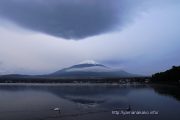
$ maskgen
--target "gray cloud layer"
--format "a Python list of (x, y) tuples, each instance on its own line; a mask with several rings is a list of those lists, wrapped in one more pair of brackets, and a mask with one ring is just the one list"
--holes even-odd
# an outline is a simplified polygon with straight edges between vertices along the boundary
[(132, 11), (134, 14), (134, 8), (139, 4), (141, 0), (133, 0), (135, 1), (127, 0), (0, 0), (0, 16), (13, 21), (18, 24), (26, 28), (36, 31), (42, 32), (51, 35), (61, 37), (67, 39), (80, 39), (96, 35), (107, 32), (112, 30), (118, 26), (123, 26), (128, 17), (132, 15)]

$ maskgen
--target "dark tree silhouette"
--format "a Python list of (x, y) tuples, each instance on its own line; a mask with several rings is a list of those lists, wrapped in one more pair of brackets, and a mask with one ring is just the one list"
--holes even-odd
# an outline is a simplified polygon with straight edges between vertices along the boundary
[(167, 82), (172, 81), (174, 81), (179, 82), (180, 80), (180, 66), (173, 66), (172, 68), (164, 72), (157, 73), (153, 75), (152, 76), (152, 80), (155, 81), (169, 81)]

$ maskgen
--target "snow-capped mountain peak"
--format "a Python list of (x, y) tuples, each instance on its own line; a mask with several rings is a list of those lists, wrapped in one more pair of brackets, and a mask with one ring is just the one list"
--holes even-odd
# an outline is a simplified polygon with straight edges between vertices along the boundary
[(81, 62), (78, 64), (77, 64), (65, 69), (67, 73), (68, 72), (76, 71), (89, 72), (87, 71), (96, 72), (108, 71), (111, 69), (107, 67), (94, 61), (95, 60), (87, 60), (82, 62)]
[(86, 60), (79, 63), (80, 64), (95, 64), (93, 65), (100, 64), (93, 60)]
[(78, 64), (71, 66), (70, 67), (59, 70), (54, 73), (50, 74), (50, 76), (62, 77), (66, 78), (64, 77), (70, 78), (68, 77), (73, 78), (100, 78), (98, 77), (103, 78), (107, 78), (124, 77), (128, 77), (135, 76), (135, 75), (128, 73), (125, 71), (121, 70), (108, 67), (102, 64), (98, 63), (93, 60), (88, 60), (81, 62)]

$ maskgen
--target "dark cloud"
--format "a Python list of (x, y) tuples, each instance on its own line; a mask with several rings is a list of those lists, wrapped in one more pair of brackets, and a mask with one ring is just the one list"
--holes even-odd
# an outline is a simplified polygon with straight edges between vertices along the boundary
[(91, 36), (96, 35), (113, 30), (118, 25), (123, 26), (126, 20), (134, 11), (135, 6), (140, 3), (141, 0), (83, 0), (0, 0), (0, 16), (6, 18), (15, 22), (20, 25), (29, 29), (45, 33), (51, 35), (61, 37), (67, 39), (80, 39)]

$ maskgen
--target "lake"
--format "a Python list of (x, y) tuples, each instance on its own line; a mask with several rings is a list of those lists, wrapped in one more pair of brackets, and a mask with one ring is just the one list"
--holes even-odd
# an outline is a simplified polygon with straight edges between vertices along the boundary
[[(180, 89), (178, 86), (168, 85), (143, 85), (141, 84), (129, 85), (87, 84), (47, 84), (0, 84), (0, 120), (180, 120)], [(53, 109), (60, 108), (60, 112)]]

